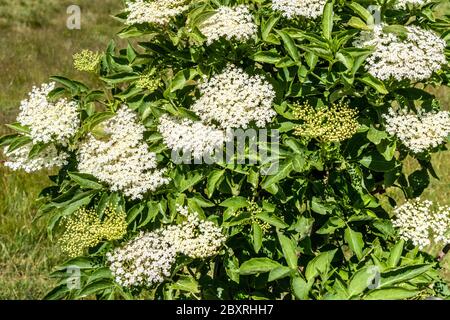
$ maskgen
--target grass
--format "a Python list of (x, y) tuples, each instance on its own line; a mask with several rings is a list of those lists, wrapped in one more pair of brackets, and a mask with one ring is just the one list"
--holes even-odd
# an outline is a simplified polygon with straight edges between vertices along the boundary
[[(14, 121), (20, 103), (32, 86), (48, 81), (48, 76), (57, 74), (88, 81), (82, 74), (76, 72), (72, 67), (72, 55), (85, 48), (103, 51), (115, 32), (120, 29), (120, 24), (109, 16), (121, 10), (120, 0), (102, 0), (102, 5), (98, 5), (99, 1), (83, 0), (62, 1), (58, 0), (0, 0), (0, 27), (2, 34), (0, 44), (0, 69), (3, 73), (0, 77), (0, 125)], [(0, 164), (0, 299), (39, 299), (54, 285), (53, 280), (49, 279), (48, 275), (52, 268), (61, 261), (59, 251), (56, 245), (46, 238), (46, 219), (37, 219), (36, 214), (37, 205), (35, 201), (41, 189), (50, 183), (45, 172), (31, 175), (9, 171)], [(66, 28), (67, 7), (73, 3), (81, 6), (81, 30), (70, 30)], [(6, 127), (0, 126), (0, 135), (6, 133)]]
[[(32, 86), (48, 81), (48, 76), (58, 74), (87, 81), (89, 80), (72, 68), (72, 55), (82, 49), (103, 50), (120, 25), (109, 16), (119, 11), (122, 4), (117, 0), (104, 0), (100, 1), (84, 0), (0, 0), (0, 27), (2, 34), (0, 45), (0, 69), (2, 73), (0, 80), (0, 124), (11, 123), (18, 112), (18, 106)], [(50, 183), (46, 173), (29, 175), (24, 173), (12, 172), (0, 165), (0, 299), (40, 299), (54, 284), (48, 275), (52, 268), (60, 262), (61, 256), (57, 246), (48, 239), (45, 232), (46, 220), (36, 218), (37, 203), (35, 201), (41, 189)], [(430, 187), (423, 196), (449, 205), (450, 174), (449, 169), (450, 151), (433, 156), (433, 163), (441, 180), (432, 179)], [(80, 5), (82, 12), (81, 30), (70, 30), (66, 29), (67, 7), (73, 4)], [(446, 88), (437, 88), (436, 92), (447, 109), (450, 107), (450, 90)], [(417, 165), (412, 159), (407, 165), (406, 170), (412, 172)], [(6, 132), (5, 126), (0, 126), (0, 135)], [(447, 277), (450, 281), (450, 267), (447, 265)], [(446, 263), (450, 265), (449, 256)]]

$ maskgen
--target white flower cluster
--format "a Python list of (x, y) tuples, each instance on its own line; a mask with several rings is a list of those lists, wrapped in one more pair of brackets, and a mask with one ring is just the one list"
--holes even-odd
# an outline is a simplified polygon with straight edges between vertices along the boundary
[(420, 109), (418, 114), (413, 113), (402, 110), (396, 111), (390, 107), (388, 114), (383, 115), (386, 121), (386, 131), (391, 135), (395, 136), (408, 148), (415, 153), (420, 153), (432, 148), (436, 147), (445, 142), (450, 132), (450, 114), (448, 111), (430, 112), (424, 112)]
[(189, 5), (187, 0), (153, 0), (147, 1), (143, 0), (127, 1), (127, 10), (129, 14), (125, 23), (129, 25), (138, 24), (149, 23), (163, 25), (167, 24), (171, 18), (176, 16), (182, 13), (188, 9)]
[(394, 210), (396, 218), (393, 222), (394, 226), (399, 228), (399, 232), (402, 239), (407, 240), (411, 240), (413, 244), (421, 249), (433, 243), (435, 244), (440, 243), (444, 245), (450, 243), (450, 206), (441, 206), (434, 210), (432, 209), (433, 203), (427, 200), (422, 201), (418, 198), (405, 203)]
[(162, 282), (164, 278), (169, 276), (173, 265), (178, 254), (183, 254), (193, 258), (206, 258), (215, 255), (225, 240), (220, 228), (210, 221), (200, 220), (197, 213), (189, 214), (188, 209), (180, 206), (178, 208), (179, 213), (188, 219), (182, 224), (164, 227), (154, 231), (141, 234), (123, 246), (115, 249), (112, 253), (108, 253), (107, 257), (112, 272), (117, 283), (124, 287), (139, 286), (150, 286), (154, 284)]
[(177, 119), (168, 115), (163, 115), (160, 119), (160, 123), (157, 130), (162, 134), (164, 143), (171, 149), (186, 154), (190, 154), (197, 159), (213, 154), (215, 150), (221, 150), (225, 141), (227, 140), (227, 136), (224, 130), (219, 129), (212, 125), (206, 125), (199, 121), (193, 121), (189, 119)]
[(140, 286), (146, 286), (150, 287), (154, 284), (162, 282), (164, 278), (169, 276), (173, 264), (176, 258), (176, 252), (172, 246), (163, 238), (161, 230), (157, 230), (153, 232), (142, 233), (124, 245), (123, 247), (117, 248), (111, 253), (107, 253), (106, 256), (110, 265), (110, 269), (115, 278), (116, 282), (123, 287)]
[(56, 142), (62, 145), (66, 145), (69, 139), (74, 136), (80, 124), (80, 120), (77, 110), (77, 103), (64, 99), (60, 99), (54, 103), (48, 101), (48, 95), (55, 87), (55, 83), (44, 84), (39, 88), (35, 86), (29, 94), (29, 99), (21, 101), (20, 112), (16, 120), (22, 125), (30, 128), (30, 135), (34, 143), (43, 142), (43, 143)]
[(314, 19), (322, 15), (327, 0), (272, 0), (272, 9), (277, 11), (281, 11), (282, 15), (290, 19), (294, 17), (300, 16)]
[(28, 144), (10, 152), (8, 151), (8, 147), (5, 147), (4, 152), (8, 159), (5, 163), (5, 167), (6, 166), (13, 170), (23, 170), (28, 173), (35, 172), (43, 169), (47, 169), (55, 167), (60, 167), (65, 165), (69, 162), (67, 160), (69, 156), (66, 152), (60, 151), (59, 153), (54, 145), (49, 145), (37, 155), (31, 158), (28, 157), (31, 150), (33, 146), (32, 144)]
[(202, 96), (192, 105), (192, 110), (207, 124), (218, 123), (223, 129), (238, 128), (246, 129), (251, 122), (255, 122), (258, 127), (264, 127), (277, 114), (272, 108), (272, 104), (275, 94), (272, 85), (259, 75), (251, 76), (233, 65), (228, 65), (222, 73), (213, 76), (200, 85), (200, 92)]
[(199, 27), (199, 29), (204, 36), (206, 36), (208, 45), (221, 38), (229, 40), (245, 41), (250, 39), (256, 35), (257, 27), (253, 20), (253, 18), (248, 7), (244, 5), (240, 5), (235, 7), (220, 6), (216, 11), (216, 13), (204, 21)]
[(406, 5), (422, 6), (430, 2), (430, 0), (397, 0), (396, 5), (395, 3), (395, 8), (404, 9), (408, 6)]
[(116, 115), (102, 124), (104, 133), (108, 137), (105, 139), (97, 139), (93, 134), (89, 134), (86, 140), (80, 144), (77, 156), (78, 160), (78, 171), (92, 174), (100, 180), (109, 184), (112, 191), (121, 191), (127, 196), (133, 199), (141, 199), (146, 192), (151, 191), (155, 191), (160, 186), (168, 183), (168, 179), (163, 176), (166, 171), (156, 169), (157, 165), (155, 154), (148, 151), (148, 147), (144, 140), (143, 136), (145, 129), (142, 125), (138, 124), (136, 114), (124, 106), (118, 110)]
[(206, 258), (217, 254), (218, 249), (222, 246), (225, 240), (220, 227), (216, 226), (213, 222), (205, 220), (200, 220), (198, 213), (189, 213), (187, 207), (178, 206), (178, 212), (187, 218), (187, 220), (180, 224), (167, 227), (167, 229), (163, 232), (166, 240), (174, 246), (176, 252), (183, 254), (192, 258)]
[(381, 80), (385, 80), (393, 78), (399, 81), (407, 79), (417, 81), (428, 79), (435, 72), (441, 69), (441, 66), (446, 63), (446, 58), (444, 52), (446, 45), (445, 41), (432, 31), (424, 30), (417, 26), (406, 26), (407, 32), (406, 39), (402, 40), (396, 34), (383, 31), (383, 25), (376, 25), (372, 31), (363, 31), (360, 36), (353, 44), (357, 47), (374, 47), (374, 52), (367, 58), (366, 68), (370, 74)]

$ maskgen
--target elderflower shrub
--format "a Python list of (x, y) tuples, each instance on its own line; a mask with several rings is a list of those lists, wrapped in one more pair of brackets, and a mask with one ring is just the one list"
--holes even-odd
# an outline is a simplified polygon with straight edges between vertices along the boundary
[(220, 6), (216, 11), (216, 13), (204, 21), (199, 27), (200, 32), (206, 37), (207, 44), (211, 44), (220, 38), (224, 38), (229, 41), (233, 40), (240, 41), (245, 41), (255, 37), (257, 32), (257, 27), (249, 10), (248, 7), (242, 5), (240, 6), (232, 7)]
[(165, 169), (157, 170), (157, 162), (155, 154), (148, 151), (148, 147), (143, 141), (143, 135), (145, 128), (137, 123), (136, 115), (124, 105), (118, 111), (116, 115), (103, 123), (103, 129), (104, 133), (107, 137), (104, 139), (95, 137), (92, 133), (80, 144), (77, 155), (78, 161), (78, 171), (90, 174), (96, 177), (100, 180), (109, 184), (111, 191), (121, 191), (127, 196), (133, 199), (141, 199), (146, 192), (154, 191), (159, 187), (168, 183), (168, 179), (164, 177)]
[(417, 26), (412, 25), (404, 27), (406, 34), (406, 39), (402, 39), (401, 36), (391, 32), (387, 32), (383, 30), (384, 25), (377, 25), (370, 31), (366, 31), (362, 32), (360, 38), (355, 41), (354, 45), (362, 48), (373, 47), (374, 51), (367, 60), (366, 69), (374, 76), (382, 80), (395, 79), (399, 81), (407, 79), (414, 81), (418, 81), (427, 79), (431, 77), (433, 73), (441, 69), (442, 65), (446, 63), (446, 58), (444, 52), (447, 43), (432, 31), (425, 30)]
[(59, 240), (61, 247), (65, 253), (72, 257), (76, 257), (82, 255), (86, 249), (94, 247), (104, 240), (110, 241), (119, 240), (125, 235), (127, 230), (126, 215), (123, 211), (110, 207), (106, 207), (102, 212), (103, 217), (101, 219), (96, 209), (88, 209), (83, 207), (65, 219), (65, 228), (64, 232)]
[[(0, 147), (5, 150), (8, 166), (33, 171), (55, 165), (62, 167), (50, 177), (52, 185), (42, 191), (40, 213), (49, 218), (48, 231), (61, 234), (73, 258), (58, 267), (60, 275), (69, 277), (74, 266), (80, 267), (80, 289), (68, 290), (64, 284), (53, 289), (47, 298), (60, 299), (84, 299), (87, 292), (99, 299), (288, 299), (420, 299), (427, 296), (446, 298), (435, 257), (428, 244), (438, 251), (448, 242), (448, 203), (436, 208), (414, 202), (430, 185), (430, 174), (434, 175), (432, 154), (445, 150), (449, 114), (440, 110), (440, 102), (426, 88), (450, 84), (448, 33), (450, 17), (433, 15), (442, 1), (427, 2), (425, 9), (398, 1), (371, 1), (370, 5), (380, 5), (382, 10), (372, 18), (366, 1), (345, 1), (237, 0), (230, 2), (170, 0), (128, 0), (116, 18), (125, 24), (118, 36), (130, 40), (125, 48), (113, 41), (102, 55), (101, 67), (94, 68), (92, 86), (60, 76), (52, 78), (56, 85), (41, 88), (36, 98), (25, 103), (36, 109), (26, 122), (8, 125), (12, 132), (0, 138)], [(397, 278), (388, 288), (368, 286), (367, 271), (372, 269), (375, 260), (381, 279)], [(80, 216), (80, 212), (103, 208), (109, 203), (122, 217), (110, 220), (99, 212)], [(402, 190), (407, 206), (401, 206), (385, 192), (392, 187)], [(406, 157), (415, 157), (420, 168), (408, 175), (405, 167)], [(180, 152), (189, 155), (180, 161)]]
[(209, 257), (217, 254), (225, 239), (221, 229), (212, 222), (199, 219), (198, 213), (190, 213), (187, 208), (179, 205), (177, 208), (178, 213), (187, 219), (180, 224), (166, 226), (151, 232), (146, 233), (142, 233), (137, 237), (126, 243), (121, 248), (116, 248), (114, 252), (107, 255), (111, 270), (117, 283), (124, 286), (137, 286), (141, 285), (148, 286), (164, 281), (165, 278), (170, 276), (172, 268), (178, 254), (182, 254), (190, 257), (194, 259), (200, 259)]
[(128, 15), (125, 23), (130, 25), (147, 23), (163, 25), (167, 24), (171, 18), (180, 14), (187, 10), (189, 6), (189, 1), (185, 0), (152, 0), (148, 1), (144, 0), (127, 1), (127, 9)]
[(233, 65), (228, 65), (221, 73), (213, 75), (209, 80), (205, 78), (199, 89), (201, 96), (193, 105), (192, 110), (206, 123), (217, 123), (222, 129), (235, 128), (246, 128), (253, 122), (259, 127), (264, 127), (276, 114), (272, 108), (272, 104), (275, 94), (271, 85), (262, 77), (258, 75), (251, 76)]
[(433, 202), (416, 198), (394, 209), (395, 219), (392, 224), (399, 229), (400, 237), (405, 240), (411, 240), (412, 243), (422, 249), (433, 243), (436, 244), (442, 243), (444, 245), (450, 243), (450, 206), (438, 206), (437, 208), (433, 208)]
[(337, 142), (349, 139), (355, 134), (360, 126), (357, 120), (357, 111), (349, 107), (348, 104), (342, 102), (316, 110), (307, 102), (301, 105), (295, 105), (293, 112), (293, 114), (296, 120), (303, 122), (295, 127), (295, 135), (302, 136), (308, 138), (315, 138), (325, 142)]
[(327, 0), (301, 0), (303, 1), (295, 0), (272, 0), (272, 8), (277, 11), (281, 11), (284, 16), (290, 19), (299, 16), (307, 18), (314, 19), (322, 15)]
[(199, 121), (193, 121), (189, 119), (175, 119), (167, 115), (163, 115), (159, 120), (160, 122), (158, 129), (162, 136), (165, 144), (171, 149), (184, 154), (190, 154), (197, 159), (213, 154), (216, 150), (220, 150), (228, 139), (225, 131), (217, 128), (212, 125), (206, 125)]
[(82, 51), (73, 55), (74, 64), (74, 68), (79, 71), (91, 72), (95, 72), (96, 69), (100, 63), (102, 56), (100, 53), (91, 51), (92, 50), (87, 50), (82, 50)]
[(66, 99), (60, 99), (55, 102), (49, 101), (48, 96), (51, 91), (55, 89), (55, 83), (44, 84), (40, 87), (34, 87), (29, 94), (29, 98), (21, 102), (19, 114), (17, 120), (22, 126), (29, 127), (30, 131), (30, 136), (34, 143), (44, 143), (55, 142), (66, 146), (69, 139), (76, 133), (80, 123), (79, 115), (77, 111), (77, 103)]
[(390, 134), (396, 137), (410, 150), (415, 153), (421, 153), (427, 151), (428, 149), (435, 148), (444, 143), (450, 133), (450, 113), (446, 111), (438, 111), (426, 112), (420, 109), (417, 114), (416, 114), (403, 109), (397, 110), (390, 108), (387, 114), (382, 115), (386, 122), (386, 131)]

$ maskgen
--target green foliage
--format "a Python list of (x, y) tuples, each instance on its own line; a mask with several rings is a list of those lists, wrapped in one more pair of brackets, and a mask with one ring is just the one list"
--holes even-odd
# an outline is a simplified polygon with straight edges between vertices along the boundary
[[(108, 268), (105, 256), (117, 243), (105, 241), (89, 251), (88, 255), (73, 259), (58, 268), (54, 275), (64, 279), (46, 296), (50, 299), (95, 297), (104, 299), (148, 297), (158, 299), (208, 298), (231, 299), (401, 299), (437, 294), (432, 286), (439, 281), (433, 258), (398, 239), (389, 220), (389, 214), (380, 203), (386, 189), (395, 185), (411, 198), (420, 195), (428, 185), (432, 168), (428, 157), (420, 158), (421, 169), (406, 177), (401, 173), (407, 151), (397, 147), (396, 141), (385, 133), (380, 125), (382, 112), (395, 103), (419, 103), (425, 106), (438, 103), (433, 95), (422, 93), (408, 83), (381, 82), (365, 72), (363, 64), (370, 51), (353, 48), (350, 40), (360, 31), (369, 28), (374, 21), (366, 9), (354, 1), (335, 1), (327, 3), (322, 20), (293, 22), (273, 14), (267, 1), (245, 1), (254, 9), (259, 30), (257, 40), (246, 43), (218, 42), (206, 47), (195, 30), (201, 20), (210, 13), (211, 5), (195, 5), (188, 15), (190, 26), (186, 27), (186, 16), (173, 20), (169, 28), (159, 29), (147, 25), (128, 27), (118, 34), (123, 38), (140, 37), (137, 45), (118, 50), (112, 41), (103, 56), (98, 74), (103, 86), (92, 89), (80, 82), (63, 77), (51, 77), (61, 85), (53, 94), (66, 96), (79, 102), (82, 110), (82, 127), (73, 144), (90, 132), (102, 138), (101, 123), (112, 116), (120, 104), (125, 103), (138, 113), (148, 132), (147, 141), (151, 149), (168, 169), (172, 182), (168, 187), (148, 195), (141, 201), (132, 201), (110, 190), (93, 176), (77, 172), (75, 158), (52, 179), (54, 184), (41, 193), (48, 200), (41, 208), (41, 213), (49, 217), (48, 231), (52, 235), (56, 234), (62, 220), (82, 207), (106, 203), (117, 204), (127, 212), (128, 238), (141, 231), (152, 230), (163, 224), (177, 221), (176, 204), (187, 203), (191, 209), (221, 225), (228, 239), (220, 254), (207, 261), (180, 258), (170, 277), (155, 288), (125, 289), (116, 284)], [(189, 108), (201, 77), (220, 71), (227, 62), (232, 62), (251, 72), (263, 73), (277, 91), (275, 110), (279, 113), (271, 126), (280, 130), (280, 166), (275, 175), (260, 175), (266, 164), (250, 166), (232, 164), (196, 165), (175, 165), (156, 130), (157, 118), (164, 113), (192, 118)], [(304, 100), (316, 108), (344, 100), (358, 111), (360, 128), (351, 139), (340, 142), (305, 141), (291, 134), (296, 121), (292, 114), (294, 102)], [(450, 26), (448, 19), (436, 20), (428, 14), (412, 11), (407, 16), (386, 15), (389, 25), (394, 26), (406, 23), (406, 18), (416, 17), (424, 25), (439, 31)], [(28, 142), (20, 133), (27, 133), (27, 128), (11, 125), (19, 134), (3, 137), (0, 144), (16, 148)], [(155, 91), (136, 85), (142, 75), (156, 69), (161, 83)], [(67, 285), (67, 269), (75, 266), (81, 269), (80, 288), (70, 289)], [(431, 84), (447, 84), (449, 72), (448, 67), (432, 79)], [(256, 203), (259, 211), (253, 212), (252, 203)]]

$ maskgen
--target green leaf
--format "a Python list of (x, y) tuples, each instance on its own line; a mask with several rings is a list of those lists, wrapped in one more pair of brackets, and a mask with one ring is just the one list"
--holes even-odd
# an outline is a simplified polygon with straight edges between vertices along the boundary
[(384, 289), (379, 289), (371, 291), (364, 297), (364, 300), (400, 300), (410, 298), (415, 296), (420, 292), (416, 290), (410, 290), (402, 288), (386, 288)]
[(381, 80), (379, 80), (371, 75), (370, 74), (366, 74), (366, 75), (358, 79), (365, 84), (370, 86), (375, 89), (380, 93), (385, 95), (389, 93), (384, 84)]
[(395, 267), (397, 266), (399, 262), (403, 251), (404, 245), (405, 244), (404, 240), (398, 240), (400, 241), (396, 244), (394, 246), (391, 250), (388, 260), (388, 265), (391, 267)]
[(296, 251), (296, 245), (294, 241), (281, 233), (281, 232), (278, 231), (277, 233), (284, 257), (288, 265), (291, 269), (296, 270), (297, 268), (298, 263), (298, 259)]
[(382, 140), (388, 138), (388, 134), (384, 131), (380, 130), (378, 130), (371, 125), (367, 133), (367, 137), (369, 141), (370, 141), (376, 145), (380, 143), (381, 143)]
[(257, 223), (253, 223), (252, 225), (253, 235), (253, 247), (255, 251), (255, 253), (258, 253), (262, 246), (262, 237), (263, 233), (261, 228)]
[(297, 47), (295, 44), (294, 40), (286, 33), (282, 31), (278, 30), (277, 31), (277, 32), (281, 37), (283, 41), (285, 47), (289, 55), (294, 61), (298, 62), (300, 59), (300, 55)]
[(358, 295), (364, 292), (369, 286), (375, 278), (377, 276), (377, 272), (373, 272), (373, 266), (368, 266), (370, 267), (365, 267), (357, 271), (353, 276), (350, 282), (348, 287), (348, 291), (349, 297), (353, 297)]
[(185, 291), (190, 292), (195, 294), (200, 292), (199, 285), (197, 281), (192, 277), (184, 276), (182, 276), (177, 282), (171, 285), (172, 289)]
[(223, 178), (225, 171), (226, 170), (214, 170), (208, 175), (207, 182), (207, 188), (206, 186), (207, 194), (208, 198), (211, 198), (219, 183)]
[(433, 264), (417, 264), (419, 265), (405, 266), (399, 267), (389, 271), (382, 274), (380, 285), (380, 288), (390, 287), (392, 285), (405, 282), (419, 276), (424, 273), (430, 270), (433, 266)]
[(309, 262), (306, 268), (305, 275), (308, 282), (313, 279), (320, 274), (327, 274), (329, 270), (332, 261), (337, 249), (334, 249), (334, 250), (323, 252), (318, 255)]
[(180, 90), (186, 87), (187, 86), (195, 85), (197, 83), (192, 80), (197, 76), (198, 76), (198, 71), (194, 69), (190, 68), (191, 69), (180, 70), (182, 71), (177, 72), (175, 76), (173, 78), (168, 88), (168, 92), (172, 93), (178, 90)]
[(27, 126), (23, 126), (19, 123), (17, 122), (15, 123), (9, 124), (5, 124), (5, 126), (18, 132), (24, 134), (29, 134), (30, 132), (30, 128), (26, 127)]
[(262, 24), (261, 33), (262, 38), (265, 42), (267, 40), (269, 35), (273, 28), (280, 18), (280, 16), (278, 15), (272, 14), (269, 19)]
[(277, 280), (284, 278), (288, 276), (292, 273), (292, 269), (288, 267), (284, 266), (281, 266), (271, 270), (269, 274), (268, 281), (269, 282)]
[(354, 1), (353, 1), (346, 2), (346, 5), (363, 19), (367, 24), (372, 25), (374, 24), (374, 20), (373, 16), (368, 10), (358, 3)]
[(374, 153), (365, 156), (359, 161), (363, 166), (377, 172), (387, 172), (393, 170), (395, 167), (395, 162), (394, 160), (388, 161), (381, 155), (378, 153)]
[(275, 227), (278, 228), (282, 229), (287, 227), (290, 226), (283, 221), (283, 220), (278, 217), (274, 215), (270, 215), (270, 214), (266, 212), (262, 212), (255, 215), (255, 217), (265, 222), (266, 222)]
[(237, 196), (235, 197), (229, 198), (222, 202), (220, 205), (221, 206), (234, 209), (238, 209), (248, 207), (249, 204), (246, 198), (241, 196)]
[(100, 79), (104, 81), (110, 85), (114, 85), (122, 83), (134, 81), (139, 79), (140, 75), (136, 73), (128, 72), (120, 72), (122, 73), (118, 73), (108, 76), (104, 77), (100, 77)]
[(249, 260), (248, 260), (243, 263), (242, 264), (239, 269), (239, 273), (242, 275), (248, 275), (268, 272), (276, 268), (282, 266), (277, 262), (268, 258), (253, 258)]
[(358, 17), (353, 17), (355, 16), (351, 17), (347, 24), (352, 27), (358, 29), (362, 30), (369, 31), (371, 30), (363, 20)]
[(320, 229), (315, 232), (318, 234), (330, 234), (334, 232), (337, 229), (345, 227), (345, 221), (339, 217), (330, 217), (327, 221)]
[(92, 283), (88, 285), (80, 292), (79, 296), (83, 297), (90, 296), (90, 295), (102, 293), (104, 290), (113, 288), (116, 285), (110, 280), (105, 280), (103, 279)]
[(364, 245), (362, 233), (354, 231), (349, 227), (347, 227), (344, 234), (344, 238), (345, 240), (348, 244), (350, 248), (356, 255), (359, 260), (363, 257), (363, 249)]
[(273, 64), (277, 64), (282, 57), (275, 51), (260, 51), (256, 53), (252, 57), (254, 61), (266, 63)]
[(324, 8), (322, 20), (322, 31), (324, 36), (326, 40), (331, 40), (331, 35), (333, 27), (333, 16), (334, 12), (333, 11), (333, 7), (334, 1), (330, 1), (328, 2), (327, 2)]
[(301, 300), (305, 300), (308, 299), (309, 293), (311, 289), (312, 285), (312, 282), (308, 281), (307, 283), (303, 278), (299, 277), (294, 277), (291, 282), (291, 287), (296, 298)]
[(422, 170), (417, 170), (412, 173), (412, 174), (408, 176), (408, 181), (410, 186), (411, 192), (411, 197), (419, 197), (429, 185), (430, 183), (430, 178), (427, 170), (425, 169), (420, 169)]
[(78, 184), (81, 188), (98, 190), (103, 189), (103, 185), (97, 182), (97, 179), (93, 176), (89, 174), (74, 172), (68, 172), (68, 174), (72, 180)]
[(286, 161), (280, 165), (280, 166), (278, 170), (275, 174), (267, 176), (263, 183), (262, 184), (262, 188), (267, 190), (274, 184), (286, 178), (290, 173), (293, 169), (293, 164), (291, 159), (290, 161)]

